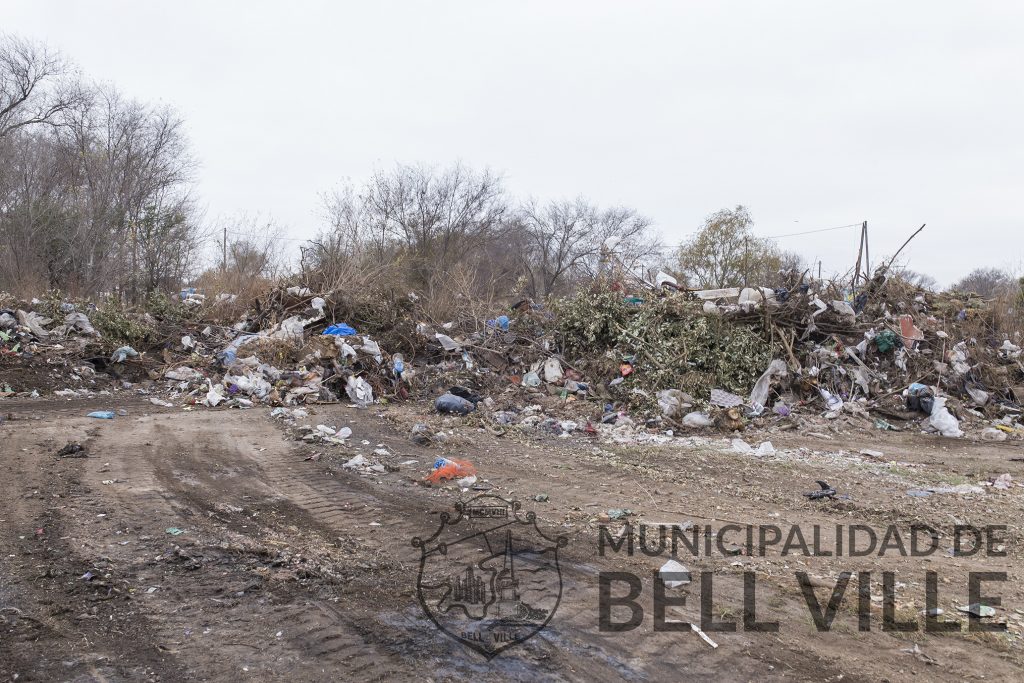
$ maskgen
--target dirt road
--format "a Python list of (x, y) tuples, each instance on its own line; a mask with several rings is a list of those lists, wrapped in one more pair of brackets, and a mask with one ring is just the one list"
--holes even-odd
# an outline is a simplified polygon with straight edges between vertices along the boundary
[[(4, 402), (0, 441), (0, 673), (8, 680), (126, 681), (273, 680), (815, 680), (1020, 680), (1022, 669), (1022, 488), (914, 497), (906, 490), (979, 481), (1007, 472), (1024, 480), (1020, 447), (877, 433), (869, 442), (775, 434), (776, 457), (731, 453), (722, 437), (660, 445), (624, 444), (486, 431), (473, 422), (418, 414), (409, 406), (360, 411), (346, 406), (317, 406), (310, 422), (352, 427), (351, 446), (316, 446), (292, 439), (266, 409), (234, 411), (164, 409), (142, 401)], [(437, 456), (469, 457), (494, 494), (519, 501), (538, 516), (538, 526), (569, 541), (560, 552), (561, 600), (546, 626), (536, 636), (489, 659), (438, 631), (416, 596), (420, 554), (410, 541), (435, 533), (442, 513), (474, 494), (451, 487), (425, 487), (419, 481)], [(777, 525), (784, 529), (820, 525), (828, 542), (836, 524), (897, 525), (928, 523), (940, 530), (939, 551), (928, 557), (815, 557), (721, 553), (678, 557), (694, 574), (686, 605), (668, 607), (668, 618), (700, 622), (701, 571), (713, 577), (712, 617), (740, 623), (735, 632), (709, 632), (716, 649), (692, 632), (655, 632), (652, 604), (653, 574), (667, 558), (598, 550), (602, 515), (612, 508), (629, 509), (633, 523)], [(795, 572), (807, 571), (823, 604), (840, 572), (871, 571), (871, 631), (858, 631), (856, 586), (852, 585), (829, 632), (816, 630)], [(643, 622), (630, 632), (599, 630), (599, 576), (608, 572), (634, 573), (642, 582)], [(896, 572), (896, 619), (924, 621), (926, 571), (936, 571), (944, 617), (963, 621), (963, 633), (883, 632), (882, 570)], [(1008, 572), (1007, 582), (986, 583), (983, 595), (1002, 597), (994, 617), (973, 621), (1008, 623), (1007, 633), (968, 633), (966, 616), (954, 608), (967, 603), (968, 572)], [(951, 557), (949, 530), (953, 524), (1007, 525), (998, 542), (1009, 556)], [(758, 619), (780, 624), (773, 634), (743, 630), (743, 572), (756, 574)], [(379, 447), (390, 472), (366, 475), (340, 467), (356, 452), (369, 456)], [(453, 432), (445, 443), (418, 447), (407, 436), (414, 421)], [(809, 501), (801, 496), (820, 478), (839, 489), (837, 500)], [(57, 451), (71, 440), (87, 446), (88, 458), (57, 457)], [(85, 418), (95, 408), (124, 408), (128, 414), (109, 421)], [(609, 537), (621, 531), (622, 521), (611, 520)], [(858, 454), (864, 447), (883, 452), (883, 457)], [(616, 608), (614, 620), (625, 621), (629, 610)]]

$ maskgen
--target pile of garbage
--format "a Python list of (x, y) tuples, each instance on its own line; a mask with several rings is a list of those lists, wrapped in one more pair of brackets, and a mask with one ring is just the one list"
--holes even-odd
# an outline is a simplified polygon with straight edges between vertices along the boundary
[[(1019, 331), (998, 330), (988, 303), (976, 297), (933, 293), (913, 288), (880, 272), (872, 280), (850, 285), (793, 275), (788, 287), (688, 291), (661, 273), (655, 283), (609, 283), (545, 305), (523, 299), (483, 320), (430, 321), (418, 308), (413, 294), (367, 312), (336, 292), (317, 293), (304, 286), (280, 287), (258, 301), (246, 315), (228, 325), (215, 314), (228, 297), (185, 290), (159, 311), (126, 312), (114, 327), (104, 309), (85, 302), (0, 299), (0, 363), (39, 362), (62, 368), (68, 385), (53, 392), (68, 397), (94, 390), (106, 375), (116, 387), (162, 396), (159, 404), (246, 408), (262, 404), (295, 411), (305, 404), (345, 401), (364, 408), (383, 401), (429, 400), (438, 413), (482, 419), (491, 430), (519, 427), (556, 435), (597, 434), (616, 429), (675, 431), (717, 429), (725, 432), (805, 421), (867, 424), (879, 429), (919, 428), (949, 437), (972, 436), (993, 441), (1024, 438), (1024, 368)], [(345, 440), (332, 425), (319, 425), (303, 438)], [(1, 395), (25, 395), (45, 388), (0, 386)], [(120, 330), (146, 330), (130, 337)]]

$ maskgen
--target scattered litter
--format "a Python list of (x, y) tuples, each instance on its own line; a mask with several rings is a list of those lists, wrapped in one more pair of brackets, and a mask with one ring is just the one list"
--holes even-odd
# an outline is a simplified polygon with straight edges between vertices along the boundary
[(958, 421), (950, 413), (946, 407), (946, 398), (935, 397), (930, 418), (929, 423), (945, 437), (958, 438), (963, 436), (963, 432), (960, 430)]
[(718, 644), (713, 640), (695, 623), (691, 622), (690, 624), (691, 630), (695, 633), (705, 642), (714, 649), (718, 649)]
[(676, 588), (691, 583), (692, 578), (689, 569), (675, 560), (670, 559), (659, 569), (659, 576), (667, 588)]
[(477, 474), (474, 467), (469, 461), (462, 461), (452, 460), (445, 458), (437, 458), (434, 463), (431, 471), (426, 478), (426, 481), (433, 483), (440, 483), (447, 480), (455, 480)]
[(732, 451), (741, 454), (751, 454), (754, 450), (754, 448), (741, 439), (732, 439), (731, 446)]
[(699, 412), (692, 412), (685, 415), (682, 421), (684, 426), (691, 428), (704, 428), (714, 426), (715, 422), (709, 415)]
[(111, 355), (110, 360), (113, 363), (123, 363), (128, 358), (134, 358), (139, 356), (138, 352), (130, 346), (123, 346), (119, 348)]
[(80, 458), (88, 457), (87, 450), (86, 448), (77, 442), (69, 442), (57, 452), (57, 455), (61, 457)]
[(1004, 473), (993, 480), (992, 484), (993, 488), (1004, 490), (1010, 489), (1013, 485), (1013, 477), (1008, 473)]
[(994, 617), (997, 611), (992, 607), (978, 603), (972, 603), (965, 606), (957, 606), (957, 610), (963, 613), (969, 614), (973, 617), (982, 618)]
[(820, 490), (804, 493), (804, 496), (811, 500), (816, 500), (824, 498), (833, 499), (837, 493), (836, 489), (825, 482), (821, 480), (817, 480)]
[(372, 387), (363, 378), (354, 376), (349, 376), (346, 382), (346, 392), (351, 401), (361, 408), (365, 408), (374, 402)]
[(439, 397), (435, 402), (435, 407), (438, 412), (465, 415), (475, 410), (476, 406), (473, 402), (455, 394), (448, 392)]

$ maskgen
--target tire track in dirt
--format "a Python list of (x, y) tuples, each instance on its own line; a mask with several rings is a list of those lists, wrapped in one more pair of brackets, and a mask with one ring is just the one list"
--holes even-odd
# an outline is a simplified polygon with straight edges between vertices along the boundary
[[(318, 529), (324, 540), (382, 521), (380, 512), (385, 506), (373, 495), (353, 490), (349, 483), (324, 474), (317, 468), (296, 466), (291, 448), (282, 441), (279, 430), (261, 420), (246, 421), (249, 437), (264, 445), (254, 448), (232, 437), (231, 431), (201, 430), (205, 438), (198, 444), (195, 432), (182, 433), (171, 417), (141, 418), (129, 429), (119, 433), (120, 451), (131, 453), (92, 478), (109, 477), (125, 480), (130, 486), (110, 489), (121, 502), (121, 510), (144, 509), (155, 525), (154, 536), (176, 519), (187, 518), (189, 530), (226, 540), (241, 536), (251, 543), (266, 529), (252, 524), (248, 535), (235, 524), (229, 534), (209, 523), (215, 504), (265, 505), (284, 510), (290, 523), (308, 531)], [(378, 644), (329, 598), (315, 598), (275, 581), (266, 581), (257, 589), (246, 590), (247, 579), (236, 570), (204, 577), (195, 572), (161, 587), (162, 599), (152, 601), (159, 613), (152, 615), (162, 643), (183, 643), (182, 653), (195, 650), (204, 651), (203, 660), (224, 654), (225, 646), (238, 659), (245, 659), (255, 632), (264, 637), (274, 629), (283, 636), (265, 646), (258, 659), (274, 663), (266, 673), (300, 675), (304, 679), (315, 679), (324, 672), (343, 671), (362, 680), (384, 680), (409, 669), (409, 664)], [(219, 610), (217, 648), (189, 645), (181, 634), (195, 635), (195, 625), (179, 607), (227, 600), (228, 604)], [(203, 562), (228, 567), (234, 559), (219, 556), (210, 543), (200, 550), (182, 544), (184, 552), (203, 557)], [(258, 609), (246, 604), (248, 594), (260, 595)], [(203, 673), (227, 673), (216, 667)], [(100, 441), (98, 448), (110, 447)]]

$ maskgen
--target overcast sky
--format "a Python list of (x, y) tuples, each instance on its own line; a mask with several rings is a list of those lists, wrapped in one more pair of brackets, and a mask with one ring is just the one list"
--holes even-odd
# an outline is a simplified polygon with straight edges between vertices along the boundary
[[(684, 2), (516, 1), (416, 2), (283, 2), (52, 0), (0, 1), (0, 30), (46, 41), (74, 59), (83, 72), (140, 99), (170, 103), (183, 114), (201, 168), (198, 191), (210, 220), (245, 212), (275, 217), (293, 238), (310, 237), (320, 228), (319, 195), (347, 179), (357, 182), (398, 162), (457, 162), (500, 171), (513, 194), (541, 199), (585, 196), (600, 205), (631, 205), (652, 218), (666, 243), (682, 241), (718, 208), (746, 204), (766, 237), (868, 221), (873, 256), (891, 253), (923, 222), (929, 225), (908, 249), (909, 265), (947, 284), (976, 266), (1021, 267), (1024, 256), (1020, 200), (1024, 172), (1024, 2)], [(843, 271), (856, 259), (857, 228), (779, 239), (779, 245)]]

